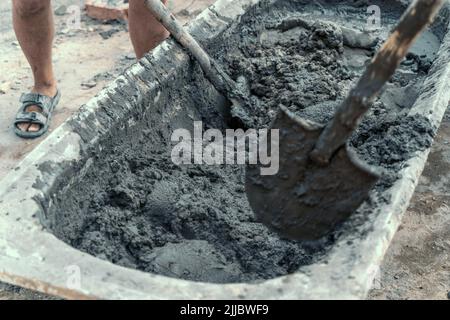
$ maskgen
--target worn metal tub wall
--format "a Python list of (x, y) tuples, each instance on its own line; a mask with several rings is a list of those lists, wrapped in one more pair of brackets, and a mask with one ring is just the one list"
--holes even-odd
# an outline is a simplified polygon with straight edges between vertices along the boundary
[[(141, 118), (132, 115), (155, 111), (167, 85), (179, 79), (179, 75), (189, 71), (190, 59), (173, 41), (167, 41), (150, 56), (132, 67), (85, 105), (80, 112), (56, 130), (4, 179), (0, 183), (0, 280), (9, 283), (70, 299), (353, 299), (364, 298), (371, 286), (378, 267), (399, 225), (423, 170), (430, 150), (418, 153), (401, 173), (402, 178), (386, 192), (392, 201), (379, 207), (362, 228), (369, 231), (362, 236), (358, 233), (342, 236), (324, 258), (315, 264), (303, 267), (294, 274), (255, 284), (234, 284), (224, 285), (184, 281), (146, 273), (121, 267), (78, 251), (58, 239), (43, 227), (43, 223), (51, 223), (51, 217), (46, 217), (47, 207), (51, 206), (51, 195), (60, 175), (71, 175), (75, 163), (83, 165), (80, 171), (72, 174), (83, 174), (95, 160), (89, 151), (94, 147), (100, 154), (106, 136), (137, 126)], [(422, 93), (410, 114), (423, 114), (438, 128), (450, 99), (450, 91), (446, 87), (450, 80), (450, 34), (446, 34), (436, 61), (424, 85)], [(214, 38), (251, 6), (258, 4), (259, 0), (219, 0), (216, 4), (206, 10), (190, 25), (190, 29), (204, 44)], [(181, 118), (186, 115), (175, 106), (160, 110), (162, 124)], [(112, 105), (116, 108), (114, 114), (108, 113), (108, 107)], [(65, 187), (70, 188), (70, 179)]]

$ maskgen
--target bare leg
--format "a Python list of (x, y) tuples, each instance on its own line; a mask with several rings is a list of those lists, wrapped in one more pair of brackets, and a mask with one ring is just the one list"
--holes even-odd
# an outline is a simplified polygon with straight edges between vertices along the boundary
[[(32, 91), (38, 93), (51, 97), (55, 96), (57, 89), (52, 64), (52, 45), (54, 34), (53, 18), (50, 0), (12, 0), (13, 6), (13, 21), (15, 33), (22, 49), (31, 67), (34, 78), (34, 86)], [(30, 131), (34, 132), (39, 131), (40, 125), (19, 124), (19, 128), (24, 131)], [(35, 106), (31, 106), (26, 110), (40, 112), (39, 108)]]
[[(129, 28), (131, 40), (133, 44), (136, 55), (138, 59), (142, 58), (145, 54), (154, 48), (169, 36), (169, 32), (156, 20), (146, 6), (144, 0), (129, 0)], [(167, 4), (167, 0), (162, 0), (163, 4)]]

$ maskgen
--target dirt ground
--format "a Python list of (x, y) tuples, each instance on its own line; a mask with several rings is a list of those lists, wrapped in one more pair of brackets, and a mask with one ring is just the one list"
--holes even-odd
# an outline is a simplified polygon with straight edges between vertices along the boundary
[(450, 299), (450, 169), (450, 109), (446, 116), (434, 146), (427, 165), (409, 209), (404, 217), (403, 222), (392, 243), (384, 260), (381, 270), (380, 278), (375, 281), (374, 288), (370, 294), (370, 299)]
[[(450, 187), (450, 114), (448, 114), (435, 145), (426, 170), (410, 207), (385, 259), (380, 274), (370, 295), (370, 299), (448, 299), (450, 287), (450, 195), (447, 191)], [(57, 127), (125, 68), (135, 61), (125, 24), (115, 23), (105, 24), (83, 16), (80, 30), (74, 30), (67, 27), (68, 14), (61, 15), (62, 7), (80, 3), (76, 0), (54, 0), (54, 8), (57, 13), (56, 20), (56, 36), (54, 48), (54, 62), (63, 98), (54, 116), (51, 129)], [(14, 36), (11, 23), (10, 1), (0, 1), (0, 70), (8, 70), (0, 74), (0, 99), (2, 106), (0, 110), (0, 179), (44, 138), (25, 142), (14, 135), (12, 129), (12, 120), (17, 109), (19, 95), (32, 85), (29, 68)], [(170, 6), (180, 19), (186, 22), (215, 0), (172, 0)], [(0, 283), (0, 299), (46, 299), (50, 297)]]

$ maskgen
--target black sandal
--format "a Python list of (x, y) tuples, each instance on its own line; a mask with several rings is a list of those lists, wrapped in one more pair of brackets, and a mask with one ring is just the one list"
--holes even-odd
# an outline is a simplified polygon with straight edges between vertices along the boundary
[[(22, 138), (30, 139), (39, 137), (46, 133), (48, 130), (53, 111), (59, 102), (61, 95), (59, 89), (53, 98), (37, 93), (32, 93), (22, 94), (20, 101), (22, 105), (19, 109), (14, 122), (14, 130), (16, 135)], [(40, 130), (35, 132), (23, 131), (17, 126), (20, 124), (36, 124), (41, 126)], [(27, 111), (25, 110), (31, 106), (37, 106), (41, 111)]]

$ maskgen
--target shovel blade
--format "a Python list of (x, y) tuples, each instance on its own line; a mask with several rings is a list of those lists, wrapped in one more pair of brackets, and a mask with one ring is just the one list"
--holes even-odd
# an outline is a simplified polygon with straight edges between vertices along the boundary
[(280, 130), (279, 151), (279, 171), (276, 175), (268, 176), (261, 176), (260, 166), (248, 166), (246, 172), (246, 191), (248, 199), (257, 219), (281, 236), (293, 240), (317, 240), (328, 234), (360, 207), (363, 202), (368, 199), (369, 193), (379, 179), (378, 172), (358, 159), (356, 155), (346, 146), (338, 151), (327, 166), (319, 166), (310, 160), (309, 156), (324, 128), (319, 124), (301, 119), (282, 107), (271, 128)]

